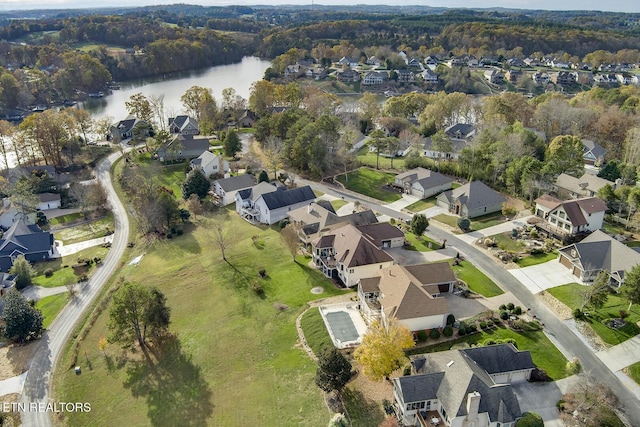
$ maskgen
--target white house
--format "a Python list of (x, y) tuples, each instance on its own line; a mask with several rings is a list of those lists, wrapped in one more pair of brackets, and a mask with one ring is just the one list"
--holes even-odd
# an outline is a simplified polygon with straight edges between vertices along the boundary
[(61, 207), (61, 199), (60, 194), (50, 193), (42, 193), (38, 194), (39, 202), (36, 207), (37, 210), (41, 210), (43, 211), (53, 209), (57, 209)]
[(537, 228), (539, 228), (552, 235), (561, 239), (581, 233), (586, 233), (599, 230), (602, 226), (607, 206), (602, 200), (596, 197), (585, 198), (574, 200), (562, 201), (545, 193), (540, 198), (536, 199), (536, 207), (535, 214), (542, 219), (535, 224)]
[(219, 197), (221, 205), (225, 206), (234, 202), (235, 200), (235, 194), (239, 191), (253, 187), (255, 184), (255, 176), (248, 174), (244, 175), (240, 175), (217, 180), (213, 181), (212, 188), (213, 192)]
[(243, 190), (237, 191), (235, 196), (236, 204), (236, 211), (246, 220), (253, 223), (273, 224), (287, 217), (288, 212), (307, 205), (316, 198), (310, 186), (299, 187), (288, 190), (271, 184), (262, 182), (252, 188)]
[(413, 195), (422, 199), (431, 197), (452, 188), (452, 179), (437, 172), (422, 168), (416, 168), (396, 175), (394, 182), (394, 186), (402, 188), (404, 193)]
[(190, 165), (192, 169), (199, 169), (207, 177), (218, 174), (223, 174), (229, 172), (229, 163), (220, 156), (214, 154), (209, 151), (205, 151), (199, 156), (191, 161)]

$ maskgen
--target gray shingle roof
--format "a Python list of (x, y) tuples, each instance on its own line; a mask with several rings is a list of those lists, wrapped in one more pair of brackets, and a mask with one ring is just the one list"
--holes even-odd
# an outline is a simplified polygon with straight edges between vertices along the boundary
[(516, 371), (536, 368), (533, 362), (529, 351), (519, 351), (511, 344), (504, 344), (466, 349), (460, 350), (469, 358), (489, 374), (493, 374), (508, 371)]
[(594, 155), (596, 159), (602, 158), (606, 155), (607, 151), (606, 149), (592, 140), (583, 139), (582, 141), (584, 152), (584, 154), (590, 152)]
[(466, 205), (468, 210), (470, 211), (487, 206), (491, 206), (505, 202), (506, 200), (504, 196), (490, 188), (480, 181), (476, 180), (461, 186), (456, 189), (445, 191), (442, 195), (451, 201), (458, 199), (462, 205)]
[(436, 394), (444, 376), (444, 372), (440, 372), (436, 373), (405, 376), (393, 379), (393, 380), (401, 391), (405, 404), (407, 403), (418, 402), (426, 400), (433, 400), (437, 399)]
[(310, 186), (306, 186), (302, 187), (299, 187), (283, 191), (277, 191), (263, 194), (262, 197), (267, 207), (272, 210), (302, 202), (315, 200), (316, 196)]
[[(29, 226), (20, 219), (8, 229), (0, 240), (0, 270), (6, 271), (12, 266), (13, 262), (12, 257), (22, 254), (31, 262), (30, 255), (45, 254), (49, 252), (54, 242), (53, 234), (47, 231), (43, 231), (36, 225)], [(39, 255), (37, 258), (42, 259)]]
[(251, 186), (255, 185), (255, 178), (253, 175), (248, 174), (244, 175), (240, 175), (227, 178), (223, 179), (215, 180), (225, 192), (234, 191), (251, 187)]

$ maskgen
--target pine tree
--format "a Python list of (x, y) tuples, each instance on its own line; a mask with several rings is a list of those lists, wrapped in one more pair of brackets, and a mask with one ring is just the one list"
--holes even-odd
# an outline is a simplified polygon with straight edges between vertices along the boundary
[(320, 353), (318, 360), (318, 367), (316, 373), (315, 381), (319, 388), (326, 392), (337, 391), (339, 394), (352, 376), (351, 371), (352, 367), (350, 363), (339, 350), (334, 347), (325, 347)]
[(43, 320), (42, 313), (37, 309), (31, 306), (28, 302), (17, 289), (10, 289), (4, 297), (4, 309), (2, 317), (5, 323), (4, 328), (4, 336), (8, 339), (18, 342), (25, 342), (30, 340), (39, 338), (43, 329)]

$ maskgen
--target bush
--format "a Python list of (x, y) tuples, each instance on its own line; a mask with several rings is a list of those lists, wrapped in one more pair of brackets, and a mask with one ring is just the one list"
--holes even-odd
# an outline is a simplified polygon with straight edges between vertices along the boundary
[(422, 330), (420, 331), (418, 331), (417, 336), (419, 341), (423, 342), (427, 340), (428, 337), (426, 331)]
[(472, 323), (466, 326), (467, 333), (469, 333), (473, 332), (477, 330), (477, 326), (476, 323)]
[(439, 330), (434, 328), (430, 331), (429, 336), (432, 339), (437, 339), (440, 337), (440, 333)]
[(487, 325), (487, 323), (483, 321), (481, 322), (480, 323), (480, 328), (482, 329), (486, 329)]
[(497, 342), (493, 339), (486, 339), (482, 344), (484, 346), (488, 346), (497, 344), (495, 343)]
[(573, 317), (577, 320), (583, 320), (585, 317), (583, 311), (578, 308), (577, 308), (573, 310)]
[(458, 334), (459, 336), (463, 336), (467, 334), (466, 327), (464, 325), (460, 325), (459, 329), (458, 330)]
[(264, 296), (265, 293), (263, 288), (261, 284), (256, 280), (255, 279), (252, 283), (252, 289), (255, 294), (260, 297)]
[(514, 308), (515, 308), (513, 303), (508, 303), (506, 307), (508, 311), (509, 310), (510, 311), (514, 310)]
[(567, 362), (566, 367), (566, 371), (571, 375), (575, 375), (580, 373), (582, 368), (580, 360), (576, 357), (575, 356), (572, 360)]
[(177, 236), (181, 236), (183, 234), (183, 230), (181, 229), (177, 229), (176, 234)]
[(519, 315), (523, 314), (522, 313), (522, 308), (520, 306), (516, 306), (514, 309), (514, 314)]
[(501, 311), (500, 314), (500, 319), (505, 320), (507, 320), (509, 317), (508, 313), (505, 311)]
[(47, 268), (44, 272), (45, 277), (49, 278), (50, 277), (53, 275), (53, 270), (51, 268)]
[(503, 304), (499, 306), (499, 310), (504, 311), (506, 310), (506, 306), (507, 305)]
[(489, 327), (489, 328), (493, 326), (493, 324), (494, 324), (492, 320), (487, 320), (486, 323), (487, 327)]
[(85, 282), (89, 280), (88, 276), (85, 272), (85, 274), (82, 274), (78, 280), (80, 282)]
[(446, 337), (451, 337), (453, 334), (453, 329), (452, 327), (447, 325), (443, 330), (442, 334)]
[(382, 403), (384, 411), (387, 415), (390, 415), (394, 413), (394, 409), (392, 403), (388, 400), (383, 398)]
[(446, 324), (450, 326), (454, 324), (455, 322), (455, 316), (452, 314), (447, 315)]
[(470, 230), (471, 221), (467, 218), (459, 218), (457, 222), (458, 227), (463, 231), (465, 231), (465, 232)]
[(262, 268), (264, 269), (260, 269), (258, 273), (261, 278), (265, 278), (267, 276), (267, 272), (266, 269)]
[(412, 365), (408, 364), (404, 366), (403, 371), (403, 376), (407, 376), (411, 375), (411, 366)]
[(530, 380), (532, 382), (546, 382), (550, 379), (549, 378), (545, 370), (538, 368), (534, 368), (531, 373)]
[(544, 427), (544, 422), (542, 418), (539, 414), (531, 412), (525, 412), (522, 418), (517, 421), (515, 425), (517, 427)]

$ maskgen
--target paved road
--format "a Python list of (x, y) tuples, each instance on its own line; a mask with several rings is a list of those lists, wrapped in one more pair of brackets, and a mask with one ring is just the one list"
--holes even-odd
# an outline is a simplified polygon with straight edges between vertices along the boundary
[[(61, 353), (70, 334), (78, 321), (112, 274), (119, 266), (121, 257), (126, 247), (129, 236), (129, 222), (124, 207), (119, 200), (110, 180), (110, 167), (121, 154), (118, 152), (111, 155), (100, 164), (97, 171), (97, 177), (103, 184), (107, 191), (109, 201), (113, 211), (115, 223), (115, 232), (112, 246), (101, 267), (97, 269), (87, 284), (74, 300), (63, 309), (40, 340), (25, 381), (21, 401), (26, 403), (35, 402), (49, 402), (49, 397), (51, 373)], [(52, 426), (52, 421), (50, 412), (22, 412), (21, 421), (24, 426)]]
[[(447, 240), (447, 247), (456, 249), (506, 291), (510, 292), (536, 315), (545, 326), (545, 331), (549, 337), (565, 356), (569, 358), (578, 357), (581, 361), (585, 373), (591, 376), (597, 381), (610, 387), (619, 399), (619, 408), (627, 417), (631, 425), (640, 427), (640, 401), (636, 394), (624, 385), (620, 379), (589, 347), (540, 300), (511, 274), (500, 265), (490, 256), (451, 233), (443, 229), (431, 225), (427, 232), (428, 236), (438, 241)], [(333, 186), (297, 179), (298, 183), (303, 185), (307, 184), (320, 191), (352, 201), (357, 200), (373, 209), (391, 217), (403, 220), (409, 219), (410, 215), (392, 210), (374, 199)]]

